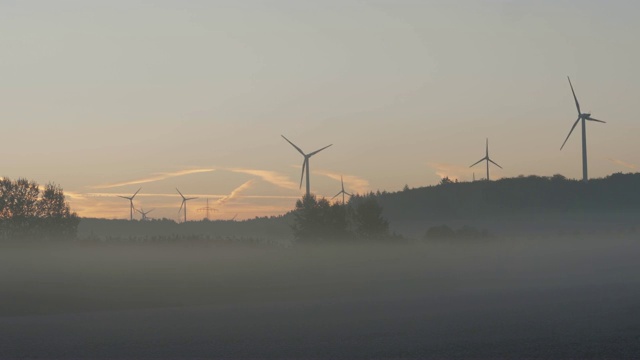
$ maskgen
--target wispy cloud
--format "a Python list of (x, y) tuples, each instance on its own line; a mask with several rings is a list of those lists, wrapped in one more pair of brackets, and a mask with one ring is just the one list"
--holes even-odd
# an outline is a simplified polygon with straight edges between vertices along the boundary
[[(436, 175), (437, 175), (441, 178), (447, 177), (452, 180), (466, 180), (471, 178), (473, 174), (476, 170), (471, 168), (453, 164), (445, 163), (431, 162), (427, 164), (435, 170)], [(481, 176), (476, 177), (479, 179)]]
[(370, 187), (368, 180), (359, 177), (354, 175), (342, 174), (337, 173), (325, 170), (318, 170), (312, 172), (321, 175), (326, 176), (339, 182), (342, 176), (345, 186), (345, 191), (355, 193), (363, 194), (369, 191)]
[[(82, 199), (106, 197), (109, 198), (116, 198), (119, 196), (129, 196), (132, 194), (126, 193), (116, 193), (98, 192), (82, 193), (65, 191), (65, 195), (71, 199)], [(249, 199), (298, 199), (300, 196), (290, 195), (244, 195), (240, 196), (236, 196)], [(141, 192), (136, 195), (136, 199), (141, 198), (180, 198), (180, 195), (176, 193), (145, 193)], [(187, 197), (210, 198), (219, 199), (230, 195), (219, 194), (193, 193), (182, 193)]]
[(139, 179), (115, 183), (94, 186), (90, 186), (90, 188), (97, 189), (106, 189), (120, 187), (124, 186), (141, 184), (160, 181), (170, 178), (184, 176), (193, 174), (211, 172), (216, 170), (212, 168), (202, 168), (200, 169), (192, 169), (182, 170), (174, 172), (169, 172), (157, 173), (147, 177)]
[(635, 165), (618, 159), (608, 158), (607, 159), (613, 163), (629, 169), (634, 170), (638, 169), (639, 168)]
[(279, 187), (292, 190), (296, 190), (299, 188), (297, 184), (291, 181), (287, 176), (273, 171), (252, 169), (240, 168), (232, 168), (227, 170), (238, 173), (243, 173), (259, 177), (263, 180)]
[(225, 205), (228, 201), (233, 199), (237, 197), (244, 191), (251, 187), (254, 181), (255, 180), (251, 179), (233, 190), (229, 195), (223, 197), (218, 200), (217, 199), (217, 204), (221, 206)]

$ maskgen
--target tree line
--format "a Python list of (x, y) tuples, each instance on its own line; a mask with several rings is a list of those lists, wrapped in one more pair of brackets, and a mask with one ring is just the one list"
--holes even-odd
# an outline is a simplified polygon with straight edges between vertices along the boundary
[(377, 198), (391, 221), (402, 219), (416, 221), (427, 219), (441, 221), (451, 219), (481, 219), (504, 215), (527, 214), (539, 212), (577, 213), (596, 212), (640, 212), (640, 173), (625, 174), (618, 173), (602, 178), (590, 179), (588, 183), (577, 180), (568, 179), (561, 175), (545, 176), (522, 176), (500, 179), (493, 181), (456, 182), (445, 179), (438, 185), (411, 189), (407, 187), (402, 191), (391, 193), (376, 193)]
[(41, 188), (36, 182), (25, 179), (12, 180), (3, 177), (0, 181), (0, 239), (15, 239), (64, 238), (75, 237), (80, 220), (76, 213), (71, 212), (69, 205), (65, 200), (63, 189), (57, 185), (50, 183)]
[(382, 215), (382, 209), (375, 196), (368, 195), (362, 196), (356, 195), (352, 197), (347, 204), (331, 203), (325, 198), (318, 199), (315, 195), (306, 195), (296, 202), (296, 207), (293, 213), (294, 221), (292, 226), (294, 237), (297, 241), (306, 242), (320, 242), (362, 240), (398, 240), (398, 236), (389, 234), (389, 225), (387, 221)]

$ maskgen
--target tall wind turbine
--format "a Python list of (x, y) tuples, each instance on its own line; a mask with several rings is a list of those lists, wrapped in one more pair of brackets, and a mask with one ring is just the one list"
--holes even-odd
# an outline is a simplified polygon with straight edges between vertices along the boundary
[(195, 199), (197, 199), (197, 197), (187, 198), (176, 188), (176, 189), (182, 198), (183, 199), (179, 210), (178, 213), (180, 213), (184, 207), (184, 221), (186, 224), (187, 220), (187, 201)]
[(583, 113), (581, 112), (579, 103), (576, 96), (569, 77), (567, 77), (569, 81), (572, 92), (575, 102), (578, 114), (578, 118), (574, 123), (568, 135), (565, 140), (560, 149), (562, 149), (566, 143), (572, 132), (575, 128), (579, 121), (582, 120), (582, 152), (583, 174), (583, 181), (586, 182), (588, 181), (587, 158), (586, 135), (586, 120), (603, 123), (607, 123), (605, 121), (599, 120), (591, 117), (591, 113)]
[(489, 156), (488, 143), (488, 137), (486, 140), (486, 156), (470, 166), (471, 167), (472, 167), (483, 161), (486, 161), (486, 173), (487, 175), (486, 178), (488, 182), (490, 180), (489, 173), (489, 162), (490, 162), (502, 169), (502, 167), (498, 164), (492, 160), (491, 160)]
[(137, 194), (141, 189), (140, 187), (131, 197), (122, 196), (118, 196), (118, 197), (126, 199), (130, 201), (130, 221), (134, 220), (133, 219), (133, 213), (135, 209), (134, 207), (133, 200)]
[(339, 192), (333, 197), (331, 198), (333, 199), (342, 194), (342, 203), (344, 206), (345, 202), (345, 195), (352, 196), (354, 196), (353, 195), (345, 191), (344, 186), (343, 179), (341, 175), (341, 191)]
[(140, 213), (142, 217), (141, 220), (144, 221), (148, 220), (147, 214), (148, 214), (154, 210), (155, 209), (147, 210), (149, 211), (144, 211), (144, 209), (136, 209), (136, 211)]
[(309, 167), (309, 160), (312, 156), (329, 147), (333, 145), (331, 144), (308, 154), (305, 154), (299, 147), (294, 144), (283, 135), (281, 135), (284, 139), (292, 145), (298, 152), (304, 156), (302, 171), (300, 185), (300, 189), (302, 186), (303, 179), (305, 176), (305, 168), (306, 170), (306, 195), (310, 197), (310, 180), (309, 176), (310, 172)]

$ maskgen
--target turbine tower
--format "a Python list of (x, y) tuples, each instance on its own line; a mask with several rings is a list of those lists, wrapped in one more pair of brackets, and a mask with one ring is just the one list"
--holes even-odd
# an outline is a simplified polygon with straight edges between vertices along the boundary
[(489, 162), (490, 162), (502, 169), (502, 167), (498, 164), (492, 160), (491, 160), (489, 156), (488, 143), (488, 137), (486, 140), (486, 156), (470, 166), (471, 167), (472, 167), (483, 161), (486, 161), (486, 177), (487, 181), (490, 181), (489, 172)]
[(147, 221), (148, 219), (147, 214), (148, 214), (154, 210), (155, 209), (147, 210), (149, 211), (144, 211), (144, 209), (139, 209), (141, 210), (136, 209), (136, 211), (140, 213), (142, 217), (141, 220), (142, 221)]
[(297, 146), (290, 141), (283, 135), (281, 135), (284, 139), (294, 147), (304, 157), (302, 171), (300, 185), (300, 189), (302, 186), (303, 179), (305, 176), (305, 168), (306, 170), (306, 196), (310, 196), (310, 180), (309, 176), (310, 172), (309, 167), (309, 160), (312, 156), (329, 147), (333, 145), (331, 144), (308, 154), (306, 154)]
[(133, 200), (137, 194), (141, 189), (140, 187), (131, 197), (122, 196), (118, 196), (118, 197), (126, 199), (130, 201), (130, 221), (134, 220), (133, 219), (133, 213), (135, 209), (133, 204)]
[(603, 123), (607, 123), (605, 121), (599, 120), (591, 117), (591, 113), (582, 113), (580, 107), (579, 103), (576, 96), (569, 77), (567, 77), (569, 81), (572, 92), (575, 102), (578, 114), (578, 118), (574, 123), (569, 133), (560, 149), (561, 151), (571, 134), (580, 120), (582, 120), (582, 153), (583, 175), (583, 181), (588, 182), (587, 156), (586, 137), (586, 120)]
[(178, 213), (180, 213), (184, 207), (184, 221), (186, 224), (187, 220), (187, 201), (195, 199), (197, 199), (197, 197), (186, 198), (180, 191), (176, 188), (177, 191), (183, 199), (179, 210)]
[(345, 202), (345, 195), (352, 196), (354, 196), (353, 195), (345, 191), (344, 186), (343, 179), (341, 175), (341, 191), (337, 193), (333, 198), (332, 196), (332, 200), (338, 196), (342, 194), (342, 203), (344, 206)]

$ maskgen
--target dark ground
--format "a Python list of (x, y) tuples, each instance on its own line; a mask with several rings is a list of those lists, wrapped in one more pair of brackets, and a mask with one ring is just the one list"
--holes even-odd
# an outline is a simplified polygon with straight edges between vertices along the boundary
[(299, 247), (290, 249), (170, 245), (6, 245), (0, 248), (0, 358), (281, 358), (638, 358), (640, 346), (640, 239), (575, 239), (565, 238), (532, 241), (512, 240), (455, 244), (430, 243), (393, 246), (356, 246)]

